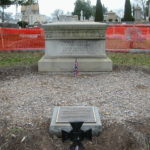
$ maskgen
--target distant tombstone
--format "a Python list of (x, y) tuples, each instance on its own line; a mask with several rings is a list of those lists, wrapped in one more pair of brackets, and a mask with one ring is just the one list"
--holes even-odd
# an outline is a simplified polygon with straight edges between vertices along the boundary
[(92, 15), (89, 19), (89, 21), (94, 21), (94, 17)]
[(141, 8), (137, 5), (137, 6), (134, 11), (134, 13), (135, 15), (134, 14), (135, 21), (141, 21), (142, 17), (142, 12)]
[(149, 17), (146, 17), (146, 21), (149, 22)]
[(60, 23), (61, 22), (65, 22), (66, 20), (66, 15), (60, 15), (59, 18)]
[(52, 22), (58, 22), (58, 21), (57, 17), (53, 17)]
[(99, 112), (97, 107), (89, 106), (62, 106), (60, 107), (55, 107), (53, 111), (53, 114), (49, 130), (50, 130), (50, 133), (53, 134), (57, 135), (59, 138), (61, 135), (61, 130), (63, 130), (67, 131), (67, 132), (71, 130), (70, 122), (76, 122), (80, 121), (84, 122), (83, 127), (82, 125), (82, 130), (87, 131), (85, 130), (92, 129), (92, 135), (94, 136), (98, 136), (102, 130), (102, 124), (100, 118)]
[(78, 15), (74, 15), (73, 17), (72, 15), (72, 20), (74, 21), (78, 21)]
[(66, 16), (66, 21), (68, 22), (72, 22), (73, 21), (72, 16)]
[(80, 15), (80, 21), (83, 21), (84, 19), (83, 14), (83, 10), (81, 10)]
[(0, 27), (11, 28), (19, 28), (19, 25), (18, 24), (10, 23), (0, 23)]
[(121, 22), (121, 18), (119, 16), (118, 18), (118, 22)]

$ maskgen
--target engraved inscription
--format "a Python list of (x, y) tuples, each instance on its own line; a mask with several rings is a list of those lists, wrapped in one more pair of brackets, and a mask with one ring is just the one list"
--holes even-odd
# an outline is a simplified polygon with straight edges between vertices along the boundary
[(80, 58), (98, 57), (104, 58), (106, 56), (105, 53), (105, 41), (103, 40), (47, 40), (46, 43), (46, 53), (45, 58), (51, 57), (67, 57)]
[(89, 123), (95, 123), (96, 121), (94, 109), (93, 107), (60, 107), (58, 113), (56, 122), (58, 123), (62, 123), (76, 121), (83, 121)]
[(63, 45), (62, 50), (62, 55), (65, 54), (72, 56), (76, 55), (76, 56), (80, 55), (78, 56), (83, 55), (95, 55), (93, 54), (98, 55), (99, 53), (99, 51), (95, 48), (94, 50), (93, 48), (93, 44), (91, 44), (91, 41), (87, 41), (79, 40), (78, 41), (72, 40), (67, 41), (69, 40), (63, 40), (62, 47)]

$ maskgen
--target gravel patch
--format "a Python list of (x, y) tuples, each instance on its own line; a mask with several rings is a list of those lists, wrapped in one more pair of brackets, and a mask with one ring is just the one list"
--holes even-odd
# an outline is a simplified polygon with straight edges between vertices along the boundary
[(0, 119), (8, 120), (12, 124), (29, 124), (33, 122), (33, 120), (38, 120), (51, 117), (53, 106), (83, 105), (86, 106), (90, 105), (97, 106), (101, 114), (102, 120), (110, 120), (110, 122), (123, 122), (126, 120), (138, 118), (149, 117), (150, 115), (150, 75), (142, 72), (143, 71), (120, 71), (118, 72), (105, 73), (95, 74), (81, 75), (77, 77), (72, 77), (74, 76), (65, 74), (63, 75), (59, 75), (32, 73), (26, 74), (18, 78), (13, 78), (9, 80), (0, 81)]

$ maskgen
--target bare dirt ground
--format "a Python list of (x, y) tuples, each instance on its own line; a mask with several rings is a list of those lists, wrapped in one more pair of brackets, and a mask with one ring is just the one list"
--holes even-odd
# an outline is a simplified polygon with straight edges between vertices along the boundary
[(81, 74), (79, 77), (75, 78), (70, 74), (59, 75), (45, 74), (41, 74), (37, 72), (37, 66), (24, 66), (26, 67), (0, 68), (0, 150), (68, 150), (71, 143), (69, 142), (62, 143), (60, 138), (50, 135), (48, 131), (53, 106), (70, 105), (94, 105), (98, 107), (102, 116), (103, 131), (99, 137), (94, 137), (91, 142), (85, 141), (84, 144), (86, 150), (150, 150), (150, 69), (146, 68), (130, 67), (115, 67), (113, 73), (89, 74)]

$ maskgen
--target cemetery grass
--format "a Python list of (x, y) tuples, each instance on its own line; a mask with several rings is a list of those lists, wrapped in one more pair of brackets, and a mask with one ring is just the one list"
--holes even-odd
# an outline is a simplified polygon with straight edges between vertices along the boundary
[(119, 65), (134, 66), (145, 66), (150, 67), (150, 54), (144, 54), (128, 53), (115, 53), (111, 52), (113, 53), (109, 52), (111, 53), (107, 53), (109, 57), (113, 62), (114, 65)]
[(37, 63), (40, 58), (42, 57), (43, 53), (44, 52), (0, 52), (0, 67), (7, 67), (16, 66), (27, 65), (31, 65)]
[[(30, 65), (37, 64), (38, 60), (43, 56), (43, 52), (0, 52), (0, 67), (9, 67), (13, 66)], [(113, 62), (114, 65), (118, 65), (135, 66), (145, 66), (150, 67), (150, 54), (142, 54), (124, 53), (115, 53), (109, 52), (107, 53), (109, 57), (110, 58), (111, 58)]]

